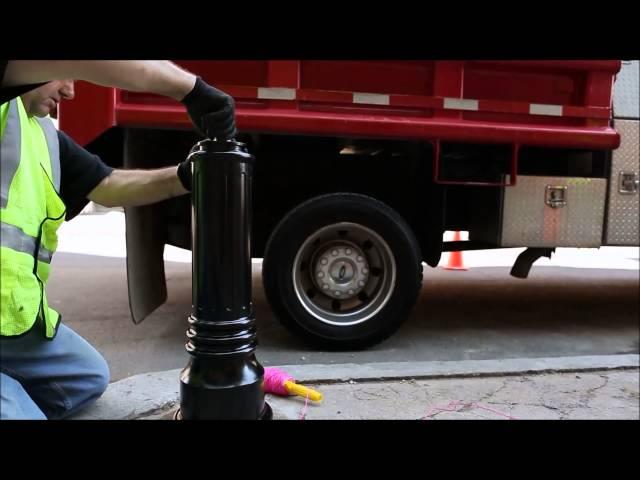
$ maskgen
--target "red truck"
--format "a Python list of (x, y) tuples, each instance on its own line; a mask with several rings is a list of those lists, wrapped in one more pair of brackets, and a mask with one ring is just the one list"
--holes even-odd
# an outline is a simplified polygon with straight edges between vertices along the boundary
[[(528, 247), (518, 259), (511, 274), (525, 278), (533, 261), (559, 247), (599, 247), (603, 245), (638, 245), (638, 61), (477, 61), (390, 61), (267, 60), (261, 61), (180, 61), (176, 62), (236, 98), (239, 138), (257, 158), (253, 187), (252, 257), (263, 257), (263, 285), (270, 304), (280, 323), (315, 346), (339, 349), (365, 348), (390, 336), (408, 316), (421, 288), (423, 262), (435, 268), (443, 251), (520, 247)], [(178, 164), (198, 139), (181, 104), (161, 97), (77, 83), (75, 100), (60, 105), (60, 127), (115, 168), (150, 168)], [(185, 197), (146, 207), (126, 209), (127, 259), (130, 307), (134, 322), (139, 322), (167, 299), (162, 250), (165, 244), (191, 248), (190, 199)], [(468, 242), (442, 242), (445, 230), (469, 231)]]

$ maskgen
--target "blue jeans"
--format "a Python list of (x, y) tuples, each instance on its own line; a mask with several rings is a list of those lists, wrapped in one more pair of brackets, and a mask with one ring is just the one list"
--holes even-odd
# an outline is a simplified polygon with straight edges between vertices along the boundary
[(62, 419), (72, 415), (93, 402), (103, 394), (109, 384), (109, 370), (105, 359), (87, 342), (70, 328), (60, 324), (57, 334), (53, 340), (47, 340), (39, 328), (35, 328), (23, 337), (15, 338), (0, 338), (0, 419)]

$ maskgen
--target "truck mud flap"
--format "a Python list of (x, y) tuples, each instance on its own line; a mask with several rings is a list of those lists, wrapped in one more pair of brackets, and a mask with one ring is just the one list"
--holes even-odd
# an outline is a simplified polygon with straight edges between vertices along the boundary
[[(161, 203), (139, 207), (125, 207), (126, 229), (127, 265), (128, 293), (131, 316), (134, 323), (138, 324), (166, 301), (167, 293), (163, 254), (166, 236), (165, 206)], [(154, 168), (153, 161), (157, 161), (166, 146), (157, 141), (157, 136), (152, 132), (128, 128), (125, 133), (124, 154), (124, 168)]]
[(164, 229), (162, 219), (162, 212), (158, 212), (158, 206), (146, 206), (144, 207), (133, 207), (125, 209), (126, 221), (127, 269), (129, 303), (132, 320), (137, 324), (141, 322), (167, 300), (167, 291), (163, 256), (164, 246)]

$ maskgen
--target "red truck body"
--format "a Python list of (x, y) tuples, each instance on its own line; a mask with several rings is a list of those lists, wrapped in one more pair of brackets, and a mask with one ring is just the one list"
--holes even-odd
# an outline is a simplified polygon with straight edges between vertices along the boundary
[[(237, 103), (237, 122), (239, 130), (291, 134), (356, 136), (354, 137), (486, 142), (525, 145), (610, 149), (618, 147), (619, 137), (610, 125), (613, 80), (620, 67), (619, 61), (284, 61), (182, 61), (176, 62), (202, 77), (208, 82), (233, 95)], [(60, 127), (82, 144), (88, 143), (112, 126), (131, 127), (190, 128), (190, 123), (183, 107), (178, 103), (158, 96), (109, 89), (79, 82), (76, 88), (78, 100), (61, 104)], [(86, 115), (87, 104), (91, 105), (92, 115)]]

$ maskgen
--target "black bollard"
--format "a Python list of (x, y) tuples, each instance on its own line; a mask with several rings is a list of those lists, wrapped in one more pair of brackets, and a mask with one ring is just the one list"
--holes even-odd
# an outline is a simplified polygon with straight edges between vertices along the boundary
[(263, 384), (264, 369), (256, 359), (255, 352), (257, 341), (251, 290), (251, 257), (250, 246), (251, 230), (253, 157), (242, 144), (235, 141), (204, 140), (195, 145), (188, 156), (193, 169), (192, 214), (192, 313), (189, 318), (187, 351), (192, 357), (180, 376), (180, 410), (175, 417), (187, 420), (207, 420), (230, 419), (244, 420), (271, 419), (272, 412), (264, 397)]

